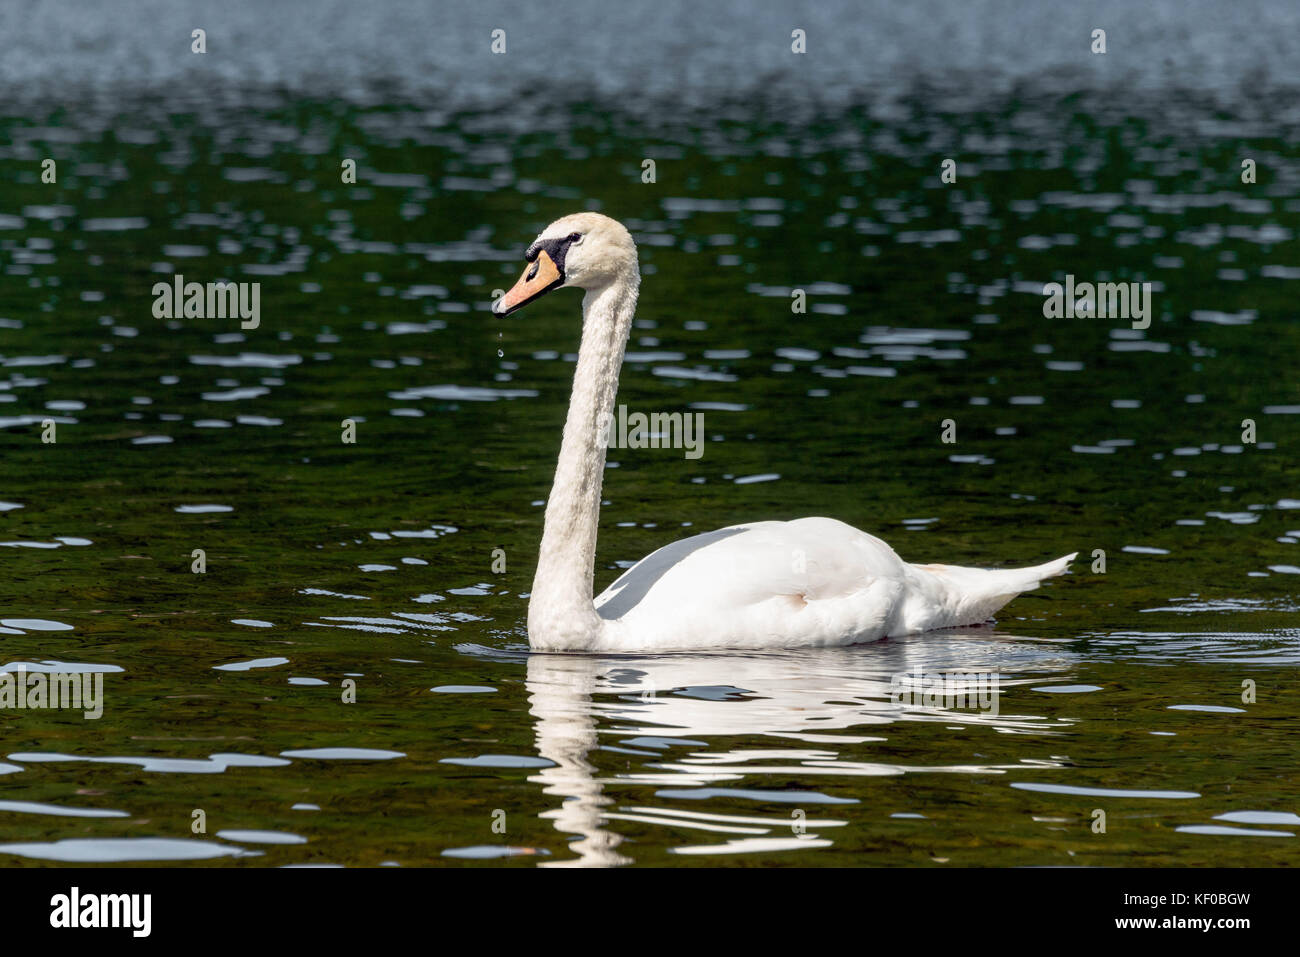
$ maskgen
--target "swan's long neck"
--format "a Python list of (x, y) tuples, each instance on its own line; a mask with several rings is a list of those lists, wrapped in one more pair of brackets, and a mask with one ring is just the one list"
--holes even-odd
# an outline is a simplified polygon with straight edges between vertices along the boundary
[(538, 564), (530, 599), (528, 621), (530, 645), (537, 650), (580, 650), (600, 633), (604, 624), (593, 606), (593, 574), (602, 484), (606, 455), (606, 427), (613, 413), (620, 370), (636, 304), (640, 274), (634, 267), (608, 285), (587, 292), (583, 301), (583, 331), (567, 418), (553, 486), (547, 503)]

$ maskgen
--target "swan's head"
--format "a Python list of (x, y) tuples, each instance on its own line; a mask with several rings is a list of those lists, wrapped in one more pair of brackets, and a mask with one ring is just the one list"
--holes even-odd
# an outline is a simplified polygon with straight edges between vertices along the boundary
[(529, 264), (516, 284), (492, 305), (496, 315), (507, 315), (556, 288), (577, 287), (589, 290), (599, 289), (621, 278), (637, 276), (637, 256), (635, 244), (628, 230), (615, 220), (595, 212), (582, 212), (563, 217), (550, 224), (525, 251), (525, 258)]

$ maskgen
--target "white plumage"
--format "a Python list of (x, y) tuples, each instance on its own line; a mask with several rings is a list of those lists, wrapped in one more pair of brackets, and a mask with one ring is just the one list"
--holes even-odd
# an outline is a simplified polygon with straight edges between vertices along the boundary
[(1064, 573), (1077, 553), (1031, 568), (996, 570), (905, 563), (884, 541), (831, 518), (814, 517), (785, 522), (765, 521), (730, 527), (673, 542), (642, 559), (593, 600), (592, 579), (608, 423), (614, 407), (619, 371), (640, 287), (635, 244), (622, 224), (596, 213), (578, 213), (553, 222), (528, 250), (532, 265), (493, 309), (502, 315), (553, 289), (574, 285), (585, 289), (583, 335), (554, 483), (547, 505), (543, 536), (529, 608), (529, 640), (533, 650), (631, 653), (836, 646), (984, 621), (1016, 595), (1036, 587), (1043, 579)]

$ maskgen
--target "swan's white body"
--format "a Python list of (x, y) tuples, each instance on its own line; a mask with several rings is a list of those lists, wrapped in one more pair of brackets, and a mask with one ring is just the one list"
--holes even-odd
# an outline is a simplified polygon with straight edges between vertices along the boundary
[(578, 213), (552, 223), (528, 251), (533, 265), (493, 309), (503, 315), (554, 288), (573, 285), (586, 289), (582, 340), (554, 483), (546, 509), (544, 530), (528, 614), (529, 645), (539, 651), (631, 653), (836, 646), (982, 622), (1018, 594), (1036, 587), (1042, 579), (1064, 573), (1075, 554), (1032, 568), (996, 570), (905, 563), (884, 541), (829, 517), (759, 522), (722, 529), (674, 542), (645, 557), (593, 600), (593, 572), (608, 423), (613, 412), (619, 372), (640, 286), (635, 245), (623, 225), (596, 213)]
[(1028, 570), (990, 571), (941, 565), (918, 566), (903, 562), (886, 542), (835, 519), (816, 517), (785, 522), (769, 521), (733, 527), (685, 539), (659, 549), (629, 569), (594, 601), (605, 635), (598, 649), (628, 651), (789, 648), (834, 646), (982, 622), (1019, 592), (1036, 587), (1040, 579), (1066, 571), (1068, 557)]

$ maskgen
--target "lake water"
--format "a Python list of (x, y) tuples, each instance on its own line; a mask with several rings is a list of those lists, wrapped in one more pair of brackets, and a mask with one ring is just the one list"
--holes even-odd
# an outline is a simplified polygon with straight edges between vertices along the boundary
[[(239, 1), (215, 10), (170, 3), (36, 5), (0, 10), (0, 665), (103, 674), (104, 712), (5, 711), (0, 728), (0, 863), (202, 861), (216, 865), (1260, 865), (1293, 863), (1300, 811), (1296, 677), (1300, 661), (1300, 384), (1296, 381), (1300, 130), (1295, 4), (853, 4), (658, 3), (619, 13), (594, 1), (545, 6), (320, 3), (300, 8)], [(579, 295), (563, 291), (504, 321), (487, 310), (542, 225), (582, 207), (613, 214), (632, 229), (646, 275), (618, 399), (632, 410), (703, 413), (708, 440), (699, 460), (670, 449), (611, 450), (597, 558), (598, 592), (632, 561), (679, 536), (753, 519), (828, 514), (884, 537), (909, 561), (1013, 567), (1080, 551), (1072, 573), (1012, 602), (993, 625), (820, 652), (616, 657), (528, 655), (525, 608), (578, 340)], [(154, 283), (186, 280), (260, 282), (260, 321), (154, 318)], [(1044, 282), (1151, 282), (1152, 320), (1043, 317)], [(957, 673), (963, 688), (998, 688), (985, 705), (899, 699), (899, 685)], [(340, 183), (342, 159), (356, 160), (358, 184)], [(1095, 27), (1107, 29), (1107, 54), (1088, 50)], [(193, 28), (206, 29), (207, 54), (189, 52)], [(807, 30), (808, 53), (790, 52), (794, 28)], [(808, 312), (791, 314), (793, 288), (806, 290)], [(495, 28), (507, 28), (506, 53), (490, 53)], [(42, 159), (57, 161), (57, 182), (41, 183)]]

